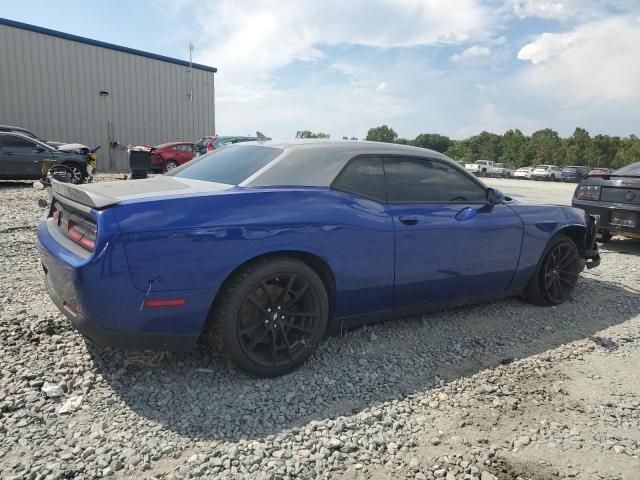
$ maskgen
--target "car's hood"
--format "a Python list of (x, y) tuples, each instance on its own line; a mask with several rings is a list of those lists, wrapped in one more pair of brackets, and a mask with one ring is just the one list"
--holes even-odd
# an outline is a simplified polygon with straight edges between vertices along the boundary
[(205, 181), (165, 176), (156, 176), (148, 179), (104, 182), (79, 185), (74, 185), (52, 181), (53, 189), (55, 194), (93, 208), (102, 208), (131, 200), (181, 196), (215, 192), (230, 189), (232, 185), (223, 184)]
[(54, 143), (57, 145), (52, 145), (59, 151), (69, 153), (88, 153), (91, 149), (87, 146), (82, 144), (76, 143), (67, 143), (49, 142), (50, 146)]

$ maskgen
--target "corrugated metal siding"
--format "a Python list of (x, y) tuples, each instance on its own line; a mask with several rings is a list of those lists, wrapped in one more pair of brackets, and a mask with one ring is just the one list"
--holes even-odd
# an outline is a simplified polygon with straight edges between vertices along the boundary
[[(191, 87), (191, 76), (188, 67), (12, 27), (0, 24), (0, 123), (25, 127), (50, 140), (76, 142), (91, 146), (102, 145), (99, 155), (99, 169), (103, 171), (128, 171), (126, 145), (158, 144), (176, 140), (196, 140), (202, 136), (215, 133), (214, 73), (193, 68), (193, 102), (187, 97)], [(109, 139), (119, 142), (119, 147), (109, 148)], [(102, 90), (110, 92), (106, 97), (98, 95)]]

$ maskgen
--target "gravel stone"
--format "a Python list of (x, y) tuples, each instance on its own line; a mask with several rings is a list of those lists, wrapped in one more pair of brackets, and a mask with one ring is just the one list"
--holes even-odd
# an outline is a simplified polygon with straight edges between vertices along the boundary
[[(0, 182), (0, 477), (37, 480), (113, 478), (134, 479), (349, 479), (544, 480), (567, 478), (582, 480), (636, 480), (640, 465), (640, 389), (637, 375), (640, 353), (640, 241), (618, 238), (601, 247), (602, 266), (582, 273), (572, 300), (554, 308), (535, 307), (513, 298), (364, 326), (327, 338), (306, 366), (286, 376), (269, 380), (248, 377), (203, 345), (191, 353), (131, 352), (98, 347), (80, 336), (47, 297), (34, 232), (44, 213), (35, 203), (47, 195), (25, 182)], [(487, 183), (507, 193), (525, 194), (542, 201), (569, 204), (575, 184), (488, 179)]]

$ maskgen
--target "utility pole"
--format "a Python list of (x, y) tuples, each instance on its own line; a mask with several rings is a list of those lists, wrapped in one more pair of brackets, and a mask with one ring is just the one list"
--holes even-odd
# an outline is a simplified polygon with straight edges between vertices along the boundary
[(195, 119), (193, 99), (193, 78), (192, 57), (193, 51), (195, 47), (191, 41), (188, 46), (189, 50), (189, 61), (190, 83), (190, 90), (189, 97), (191, 105), (191, 131), (190, 133), (191, 137), (194, 137), (196, 133), (195, 130)]

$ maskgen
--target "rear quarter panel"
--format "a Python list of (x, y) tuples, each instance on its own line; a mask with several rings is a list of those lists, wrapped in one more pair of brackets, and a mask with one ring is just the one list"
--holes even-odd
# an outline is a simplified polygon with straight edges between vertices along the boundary
[(392, 221), (383, 204), (322, 188), (280, 189), (246, 189), (236, 188), (219, 194), (151, 201), (139, 201), (117, 207), (116, 212), (124, 240), (132, 281), (140, 291), (166, 291), (188, 289), (207, 289), (215, 293), (227, 277), (240, 265), (260, 255), (282, 251), (295, 251), (313, 254), (325, 261), (333, 271), (336, 282), (335, 316), (345, 316), (391, 308), (393, 291), (394, 233)]

